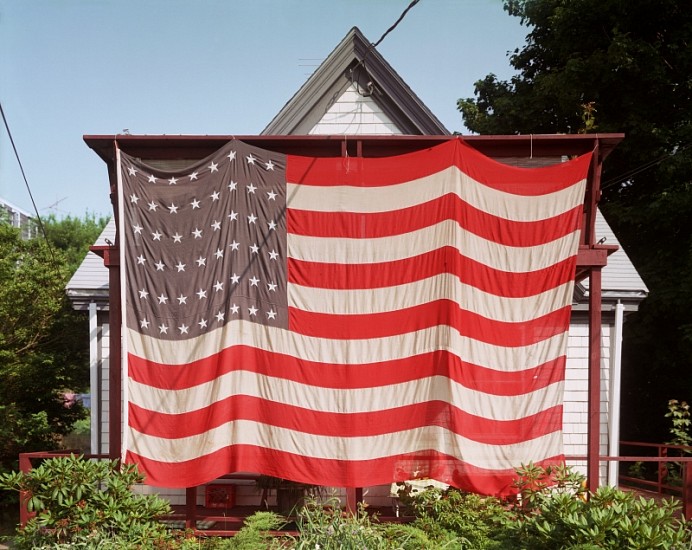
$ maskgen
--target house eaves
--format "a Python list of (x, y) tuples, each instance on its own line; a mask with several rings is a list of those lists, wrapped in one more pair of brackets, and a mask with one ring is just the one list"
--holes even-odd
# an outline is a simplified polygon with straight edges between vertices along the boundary
[[(72, 304), (73, 310), (84, 311), (88, 309), (91, 302), (95, 302), (98, 309), (108, 309), (109, 303), (109, 277), (108, 270), (104, 266), (103, 259), (90, 250), (66, 286), (66, 293)], [(94, 245), (105, 245), (116, 241), (116, 227), (115, 222), (112, 217), (96, 241)]]
[(425, 105), (389, 64), (366, 39), (358, 28), (354, 27), (264, 129), (260, 135), (304, 135), (309, 133), (316, 123), (335, 101), (352, 85), (364, 95), (368, 94), (405, 135), (450, 135), (449, 131)]

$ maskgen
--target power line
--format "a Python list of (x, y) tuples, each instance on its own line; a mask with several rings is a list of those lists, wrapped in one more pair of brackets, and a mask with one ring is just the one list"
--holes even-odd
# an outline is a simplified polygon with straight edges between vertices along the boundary
[(678, 147), (672, 152), (663, 154), (657, 158), (647, 162), (624, 173), (608, 180), (602, 184), (601, 189), (602, 190), (612, 187), (612, 186), (626, 181), (634, 176), (655, 166), (685, 150), (692, 148), (692, 143), (688, 143), (688, 144)]
[(390, 33), (396, 28), (406, 15), (420, 0), (412, 0), (400, 15), (396, 21), (390, 26), (376, 42), (370, 44), (363, 57), (351, 70), (351, 80), (354, 81), (354, 76), (355, 72), (360, 66), (364, 66), (366, 59), (372, 50), (376, 48), (385, 38)]
[(39, 227), (44, 237), (54, 264), (55, 264), (55, 257), (46, 233), (44, 225), (42, 221), (31, 191), (29, 183), (27, 178), (16, 146), (0, 100), (0, 112), (11, 144), (21, 172), (24, 181), (32, 203)]
[(384, 39), (389, 33), (393, 31), (404, 18), (410, 9), (416, 5), (420, 0), (412, 0), (410, 3), (401, 14), (394, 24), (387, 29), (377, 42), (371, 45), (371, 49), (377, 47)]

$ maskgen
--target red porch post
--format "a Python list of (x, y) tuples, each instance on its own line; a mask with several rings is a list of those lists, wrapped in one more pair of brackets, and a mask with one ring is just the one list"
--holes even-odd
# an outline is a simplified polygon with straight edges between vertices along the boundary
[(110, 459), (117, 459), (121, 458), (122, 430), (122, 376), (121, 323), (122, 315), (120, 305), (120, 272), (119, 249), (115, 246), (111, 246), (104, 250), (104, 263), (109, 270), (109, 286), (110, 296), (109, 319), (109, 344), (110, 348), (109, 365), (109, 455)]
[(600, 400), (601, 386), (600, 382), (601, 336), (601, 267), (591, 267), (589, 278), (589, 342), (588, 395), (588, 410), (587, 477), (588, 489), (593, 492), (599, 487), (600, 415)]

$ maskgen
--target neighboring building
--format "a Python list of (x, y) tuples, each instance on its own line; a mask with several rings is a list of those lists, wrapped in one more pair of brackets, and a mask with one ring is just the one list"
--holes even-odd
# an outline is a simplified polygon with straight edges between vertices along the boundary
[(31, 214), (1, 198), (0, 199), (0, 223), (9, 222), (12, 226), (20, 229), (22, 238), (27, 239), (36, 237), (38, 228), (35, 219)]
[[(451, 135), (448, 131), (355, 27), (349, 33), (266, 127), (262, 135), (318, 134), (323, 135)], [(603, 270), (602, 289), (603, 324), (602, 328), (601, 409), (601, 455), (618, 454), (620, 345), (625, 314), (635, 311), (649, 292), (621, 247), (609, 257), (608, 264)], [(108, 453), (108, 273), (101, 258), (90, 252), (67, 287), (76, 308), (90, 311), (92, 374), (92, 394), (102, 398), (92, 400), (92, 421), (95, 428), (92, 438), (92, 450)], [(577, 284), (569, 339), (564, 406), (564, 442), (566, 456), (585, 456), (587, 451), (588, 381), (588, 285), (583, 281)], [(561, 161), (561, 157), (527, 157), (495, 158), (499, 161), (519, 166), (537, 166)], [(596, 226), (597, 239), (605, 236), (607, 244), (619, 244), (603, 217), (599, 213)], [(388, 488), (370, 488), (368, 496), (375, 503), (388, 502)], [(111, 220), (96, 244), (115, 241), (115, 224)], [(601, 467), (601, 480), (616, 484), (616, 468)], [(182, 503), (184, 492), (161, 490), (176, 503)], [(257, 494), (246, 488), (247, 503), (257, 501)]]

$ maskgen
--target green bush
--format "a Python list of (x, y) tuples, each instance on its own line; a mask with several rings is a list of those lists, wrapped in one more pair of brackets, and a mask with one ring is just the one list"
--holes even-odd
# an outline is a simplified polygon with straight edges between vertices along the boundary
[(431, 489), (403, 501), (414, 511), (416, 518), (412, 525), (425, 533), (438, 547), (453, 548), (470, 548), (481, 550), (492, 548), (494, 543), (493, 538), (506, 512), (500, 500), (493, 497), (485, 497), (452, 489), (445, 490)]
[(658, 503), (653, 499), (637, 498), (634, 494), (610, 487), (601, 487), (592, 494), (584, 489), (584, 477), (565, 468), (545, 469), (530, 465), (521, 470), (518, 485), (521, 489), (521, 498), (503, 521), (503, 529), (499, 531), (497, 548), (507, 549), (522, 548), (533, 550), (552, 550), (556, 548), (583, 549), (652, 549), (659, 548), (669, 550), (692, 548), (692, 535), (689, 525), (676, 517), (680, 506), (671, 499)]
[(389, 544), (380, 525), (373, 523), (364, 506), (360, 506), (356, 514), (342, 513), (338, 499), (334, 499), (325, 505), (313, 499), (309, 499), (299, 511), (297, 517), (296, 522), (300, 535), (297, 540), (293, 540), (294, 548), (301, 550), (341, 550), (366, 548), (373, 550), (392, 548)]
[(164, 526), (157, 519), (170, 511), (169, 503), (155, 496), (137, 495), (130, 490), (133, 485), (143, 480), (134, 465), (120, 465), (115, 461), (91, 462), (73, 455), (48, 459), (28, 473), (12, 473), (0, 475), (0, 488), (28, 492), (27, 509), (36, 514), (17, 534), (14, 540), (17, 548), (51, 547), (56, 544), (71, 544), (103, 548), (110, 541), (122, 548), (153, 544), (166, 539), (169, 535)]
[(254, 514), (245, 519), (243, 526), (234, 537), (226, 539), (218, 539), (210, 541), (210, 548), (221, 550), (265, 550), (269, 548), (287, 548), (285, 539), (281, 537), (274, 537), (271, 532), (279, 530), (285, 523), (285, 517), (272, 512), (261, 511)]

